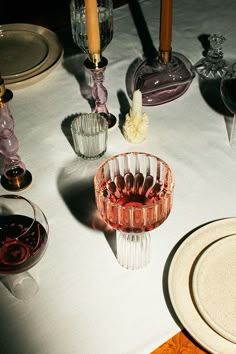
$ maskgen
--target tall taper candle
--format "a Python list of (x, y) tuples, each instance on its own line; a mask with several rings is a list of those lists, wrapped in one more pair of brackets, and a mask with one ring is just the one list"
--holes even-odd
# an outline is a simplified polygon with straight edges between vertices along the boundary
[(88, 40), (88, 49), (89, 53), (92, 58), (96, 55), (100, 55), (100, 41), (99, 22), (97, 4), (97, 0), (85, 0), (85, 7), (86, 21), (86, 25)]
[(161, 0), (160, 24), (160, 52), (167, 53), (171, 51), (172, 30), (172, 0)]

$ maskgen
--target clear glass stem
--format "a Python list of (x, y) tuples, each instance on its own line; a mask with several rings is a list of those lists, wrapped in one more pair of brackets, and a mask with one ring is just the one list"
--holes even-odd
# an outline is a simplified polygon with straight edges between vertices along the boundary
[(229, 143), (230, 141), (230, 145), (232, 148), (236, 148), (236, 125), (235, 118), (236, 120), (236, 115), (234, 114), (232, 121), (231, 129), (230, 134), (230, 138)]
[(136, 233), (131, 233), (117, 232), (116, 238), (117, 244), (117, 259), (120, 265), (127, 269), (133, 269), (133, 270), (145, 267), (150, 261), (150, 232)]

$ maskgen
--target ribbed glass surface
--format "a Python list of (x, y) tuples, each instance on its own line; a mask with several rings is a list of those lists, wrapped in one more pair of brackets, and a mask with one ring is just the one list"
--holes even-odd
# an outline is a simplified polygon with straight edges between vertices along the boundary
[(97, 206), (102, 218), (114, 228), (120, 231), (137, 233), (154, 229), (158, 226), (166, 219), (170, 212), (172, 204), (172, 193), (174, 185), (174, 178), (170, 168), (165, 162), (154, 156), (143, 153), (128, 153), (112, 157), (103, 163), (97, 171), (95, 179), (95, 186)]
[(96, 200), (98, 210), (103, 220), (116, 230), (119, 230), (116, 237), (117, 243), (117, 261), (124, 267), (128, 269), (138, 269), (148, 265), (150, 258), (150, 238), (149, 231), (157, 227), (165, 221), (169, 214), (172, 206), (172, 202), (174, 185), (174, 176), (169, 166), (162, 160), (155, 156), (149, 154), (138, 152), (131, 152), (117, 155), (110, 158), (103, 162), (97, 170), (94, 180)]

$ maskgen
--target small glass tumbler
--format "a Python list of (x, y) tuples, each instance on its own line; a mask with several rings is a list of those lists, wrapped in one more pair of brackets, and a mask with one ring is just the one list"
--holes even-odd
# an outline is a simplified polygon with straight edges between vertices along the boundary
[(96, 159), (101, 157), (106, 152), (107, 146), (108, 127), (108, 123), (106, 119), (103, 115), (95, 113), (81, 113), (76, 116), (72, 122), (71, 126), (71, 130), (76, 154), (84, 159)]

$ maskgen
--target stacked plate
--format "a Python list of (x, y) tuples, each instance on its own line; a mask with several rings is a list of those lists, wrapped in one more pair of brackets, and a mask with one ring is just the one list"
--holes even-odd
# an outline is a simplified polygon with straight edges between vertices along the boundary
[(212, 353), (217, 354), (236, 354), (236, 218), (229, 218), (210, 223), (193, 232), (181, 245), (175, 254), (170, 267), (169, 276), (169, 292), (171, 301), (174, 309), (178, 317), (183, 325), (194, 338), (206, 349)]
[(0, 49), (1, 53), (0, 60), (0, 73), (7, 87), (11, 89), (16, 89), (25, 87), (33, 84), (45, 77), (59, 64), (63, 56), (63, 49), (55, 33), (47, 28), (30, 24), (12, 24), (0, 25)]

